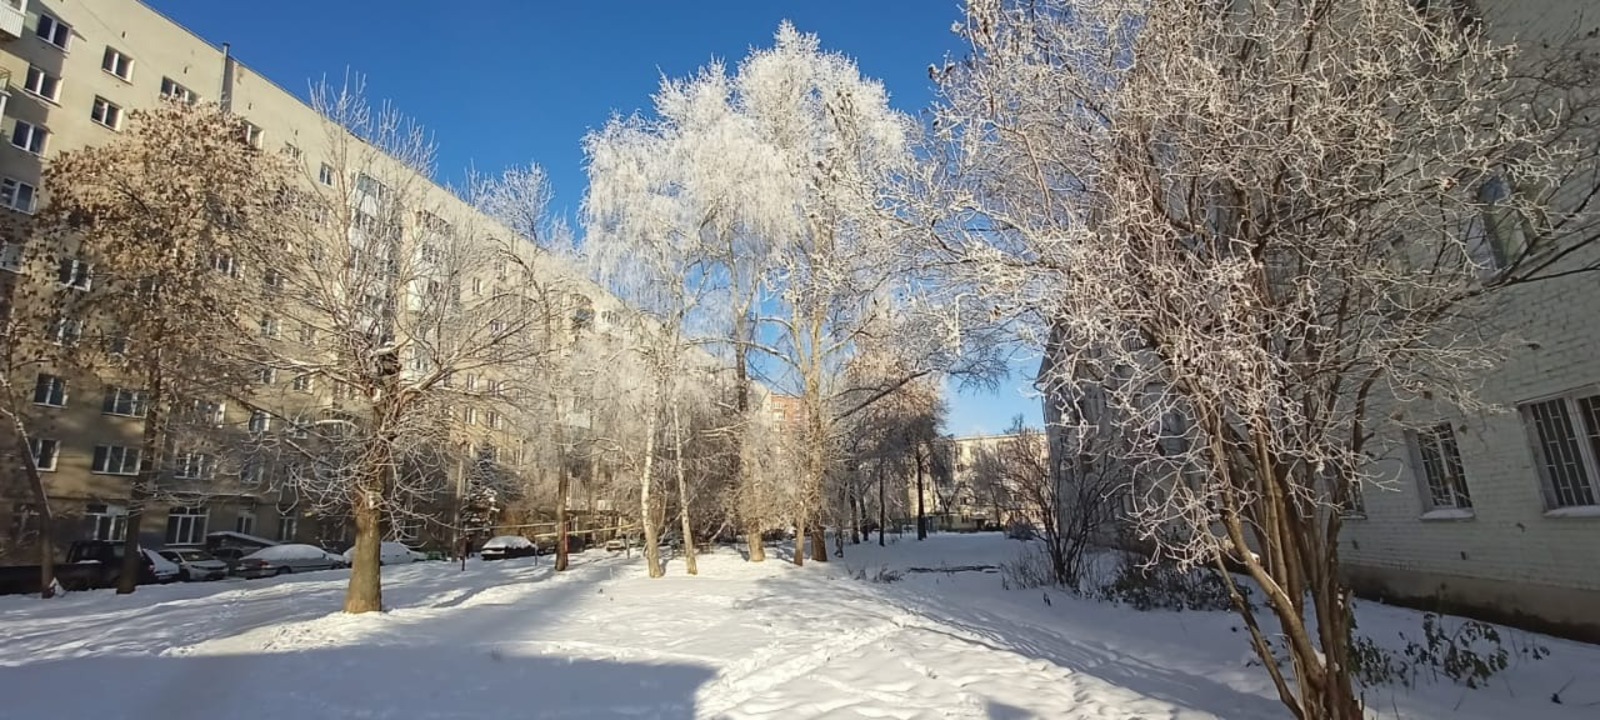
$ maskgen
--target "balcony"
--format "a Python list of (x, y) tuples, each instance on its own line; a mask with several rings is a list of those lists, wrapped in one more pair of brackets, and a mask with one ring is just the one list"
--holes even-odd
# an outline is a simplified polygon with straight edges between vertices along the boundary
[(0, 0), (0, 39), (16, 39), (21, 37), (24, 32), (26, 0)]

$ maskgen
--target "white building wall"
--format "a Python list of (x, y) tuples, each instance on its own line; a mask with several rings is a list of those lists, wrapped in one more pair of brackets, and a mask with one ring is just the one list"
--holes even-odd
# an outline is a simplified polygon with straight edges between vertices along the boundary
[[(1365, 517), (1347, 522), (1340, 551), (1354, 586), (1368, 594), (1540, 627), (1600, 641), (1600, 506), (1550, 511), (1532, 439), (1517, 405), (1585, 388), (1600, 394), (1600, 279), (1586, 274), (1547, 281), (1505, 294), (1493, 330), (1509, 332), (1514, 339), (1503, 367), (1485, 378), (1480, 397), (1504, 409), (1499, 412), (1439, 418), (1453, 423), (1472, 506), (1470, 511), (1430, 514), (1422, 474), (1402, 438), (1388, 436), (1383, 444), (1396, 448), (1377, 466), (1391, 481), (1387, 489), (1367, 488)], [(1487, 27), (1498, 40), (1516, 39), (1538, 53), (1545, 39), (1600, 31), (1600, 7), (1587, 0), (1551, 0), (1535, 3), (1495, 0), (1481, 3)], [(1600, 498), (1600, 465), (1588, 467), (1588, 480)], [(1598, 252), (1569, 260), (1569, 266), (1596, 261)], [(1589, 51), (1600, 53), (1600, 42), (1589, 40)], [(1596, 455), (1600, 455), (1600, 440), (1592, 440)]]

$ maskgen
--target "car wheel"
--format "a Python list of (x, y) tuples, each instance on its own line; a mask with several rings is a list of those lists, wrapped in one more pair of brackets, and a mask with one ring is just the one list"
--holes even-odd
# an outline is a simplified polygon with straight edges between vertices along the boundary
[(289, 567), (279, 567), (274, 574), (276, 576), (280, 576), (288, 574), (292, 571)]
[(186, 569), (181, 569), (177, 575), (178, 580), (186, 582), (192, 579), (190, 572)]

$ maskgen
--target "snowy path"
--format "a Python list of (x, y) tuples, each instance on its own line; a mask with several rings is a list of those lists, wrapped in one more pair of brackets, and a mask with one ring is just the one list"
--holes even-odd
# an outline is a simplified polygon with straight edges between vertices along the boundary
[[(777, 561), (752, 566), (728, 550), (703, 558), (701, 577), (684, 577), (675, 563), (664, 580), (648, 580), (638, 561), (590, 553), (561, 577), (524, 561), (470, 565), (465, 574), (442, 562), (384, 569), (389, 613), (352, 617), (332, 613), (342, 596), (343, 575), (330, 573), (275, 580), (147, 588), (128, 598), (84, 592), (55, 602), (0, 597), (0, 718), (52, 717), (137, 718), (812, 718), (1279, 718), (1285, 714), (1269, 696), (1263, 673), (1240, 662), (1247, 648), (1224, 614), (1142, 613), (1030, 591), (1002, 592), (996, 575), (976, 572), (907, 574), (899, 583), (880, 584), (851, 579), (851, 570), (997, 562), (1017, 546), (995, 537), (938, 537), (926, 543), (853, 547), (845, 560), (799, 569)], [(1388, 702), (1404, 717), (1461, 717), (1457, 687)], [(1469, 717), (1502, 717), (1515, 706), (1500, 695), (1478, 690)], [(1554, 648), (1580, 660), (1564, 668), (1600, 673), (1600, 651), (1570, 644)], [(1521, 719), (1586, 717), (1582, 707), (1547, 705), (1555, 714), (1520, 714)]]

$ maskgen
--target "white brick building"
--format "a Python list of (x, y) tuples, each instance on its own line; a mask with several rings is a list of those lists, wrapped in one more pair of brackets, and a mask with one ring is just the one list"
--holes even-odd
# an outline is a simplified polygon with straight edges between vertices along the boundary
[[(1364, 595), (1479, 615), (1600, 642), (1600, 278), (1588, 273), (1549, 280), (1505, 294), (1498, 324), (1516, 338), (1503, 366), (1484, 379), (1481, 398), (1502, 408), (1501, 412), (1437, 417), (1450, 431), (1407, 436), (1378, 467), (1393, 481), (1385, 491), (1367, 489), (1364, 516), (1346, 523), (1341, 550), (1350, 580)], [(1569, 37), (1590, 35), (1585, 48), (1600, 64), (1600, 9), (1591, 0), (1485, 0), (1480, 7), (1490, 33), (1499, 40), (1517, 40), (1527, 53), (1539, 53)], [(1564, 261), (1568, 268), (1597, 261), (1596, 252)]]

